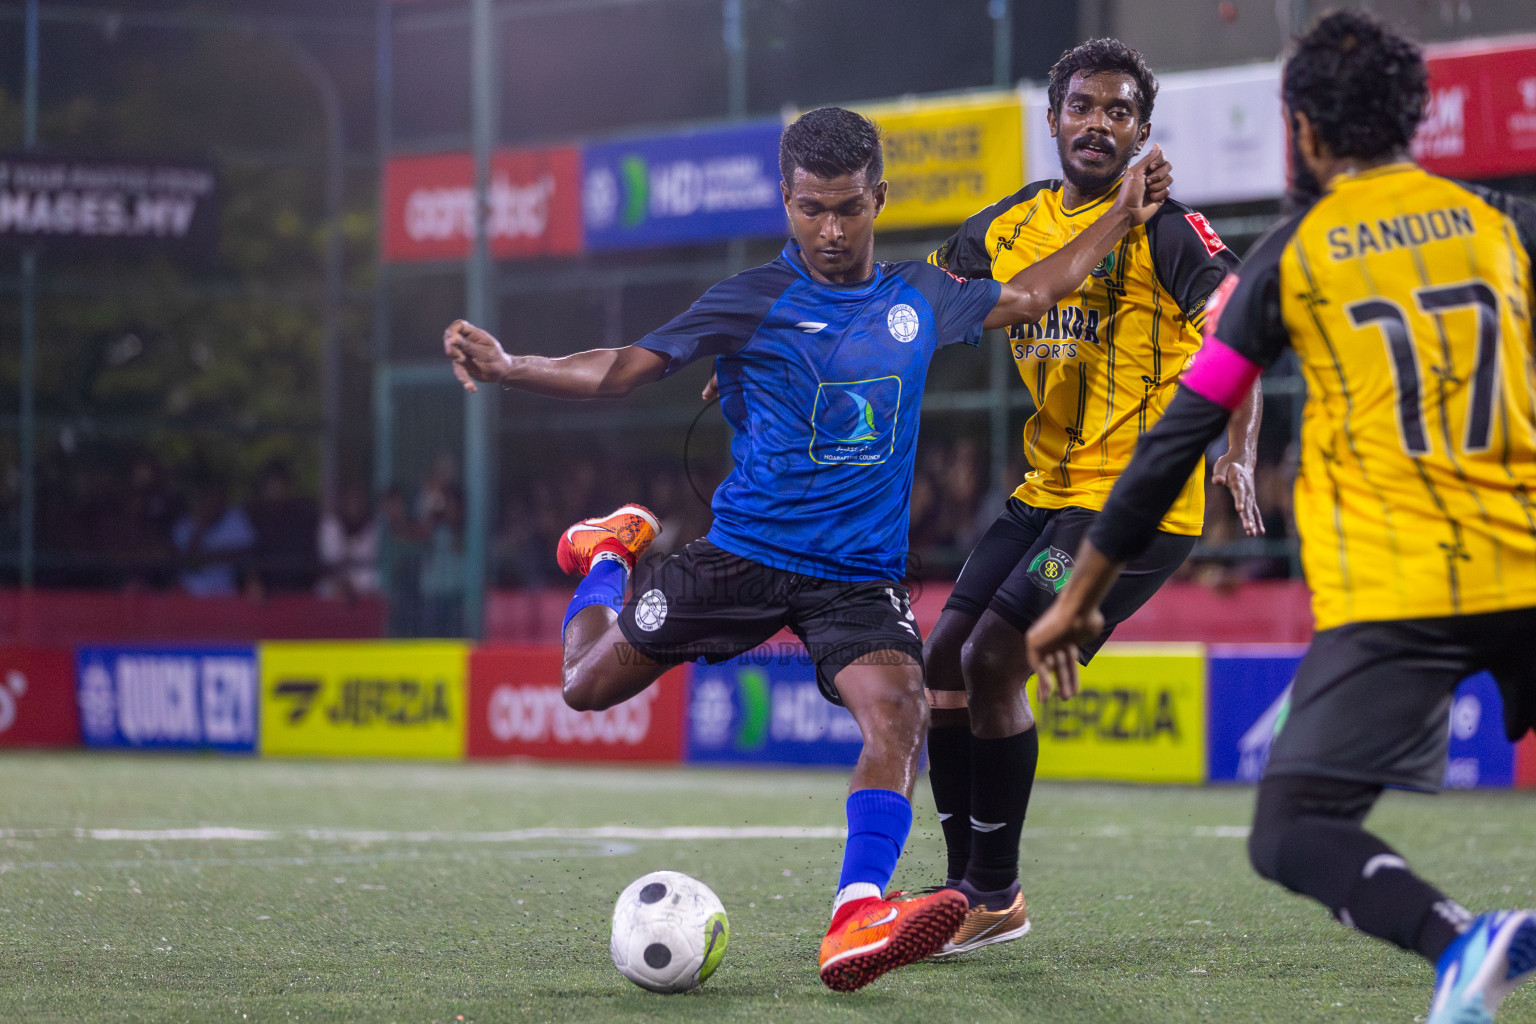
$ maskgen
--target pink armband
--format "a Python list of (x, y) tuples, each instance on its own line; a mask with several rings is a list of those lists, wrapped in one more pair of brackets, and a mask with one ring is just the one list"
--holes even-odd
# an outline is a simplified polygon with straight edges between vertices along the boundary
[(1244, 400), (1263, 369), (1213, 335), (1208, 337), (1194, 358), (1192, 364), (1179, 379), (1181, 385), (1230, 411), (1236, 409)]

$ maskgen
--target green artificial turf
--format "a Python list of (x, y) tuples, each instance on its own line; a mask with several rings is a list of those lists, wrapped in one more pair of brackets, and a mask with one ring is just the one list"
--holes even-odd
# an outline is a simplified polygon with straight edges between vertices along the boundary
[[(1422, 1021), (1432, 979), (1419, 960), (1339, 927), (1324, 911), (1252, 876), (1243, 847), (1252, 791), (1041, 783), (1026, 830), (1024, 877), (1035, 931), (1024, 939), (956, 962), (914, 965), (851, 995), (820, 987), (814, 960), (838, 872), (840, 838), (604, 839), (570, 831), (605, 826), (841, 826), (846, 776), (836, 772), (291, 762), (220, 758), (11, 753), (0, 760), (0, 1021), (442, 1022), (587, 1021), (1133, 1022)], [(1536, 793), (1388, 795), (1372, 823), (1426, 874), (1475, 909), (1536, 904)], [(613, 899), (630, 879), (658, 867), (687, 871), (712, 885), (730, 912), (731, 946), (719, 971), (699, 993), (662, 998), (629, 985), (609, 964), (606, 933)], [(911, 889), (940, 879), (942, 847), (925, 784), (918, 789), (918, 822), (895, 882)], [(1499, 1020), (1536, 1021), (1536, 997), (1522, 989), (1506, 1003)], [(165, 829), (247, 829), (231, 838), (172, 838)], [(494, 834), (540, 828), (563, 830), (544, 837)]]

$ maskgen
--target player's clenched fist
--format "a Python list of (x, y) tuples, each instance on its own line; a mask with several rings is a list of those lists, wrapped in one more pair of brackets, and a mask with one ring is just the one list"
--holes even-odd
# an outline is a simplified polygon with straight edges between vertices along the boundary
[(453, 322), (444, 332), (444, 351), (453, 362), (454, 374), (471, 394), (477, 390), (476, 382), (495, 383), (505, 379), (511, 367), (511, 360), (493, 335), (461, 319)]
[(1169, 196), (1173, 180), (1171, 166), (1162, 153), (1160, 146), (1154, 144), (1144, 157), (1126, 170), (1120, 192), (1116, 200), (1117, 204), (1129, 213), (1135, 224), (1145, 224), (1157, 211)]

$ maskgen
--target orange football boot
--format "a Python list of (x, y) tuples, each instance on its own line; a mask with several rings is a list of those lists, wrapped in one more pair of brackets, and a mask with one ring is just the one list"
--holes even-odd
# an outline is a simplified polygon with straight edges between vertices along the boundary
[(835, 991), (851, 991), (863, 987), (887, 972), (924, 959), (938, 952), (953, 936), (966, 916), (969, 901), (960, 892), (947, 888), (930, 895), (907, 899), (889, 900), (871, 897), (842, 908), (835, 918), (820, 948), (820, 980)]
[(663, 530), (654, 514), (641, 505), (624, 505), (607, 516), (586, 519), (566, 529), (557, 544), (557, 561), (561, 569), (569, 575), (585, 576), (590, 570), (594, 556), (603, 551), (618, 554), (632, 571), (636, 561)]

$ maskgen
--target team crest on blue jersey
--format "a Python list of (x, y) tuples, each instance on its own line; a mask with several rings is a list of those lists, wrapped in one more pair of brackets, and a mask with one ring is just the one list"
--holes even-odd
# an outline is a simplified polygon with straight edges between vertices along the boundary
[(903, 344), (912, 342), (918, 335), (920, 328), (920, 319), (915, 309), (909, 304), (901, 303), (890, 307), (887, 316), (887, 326), (892, 336)]
[(818, 386), (811, 417), (811, 441), (809, 454), (814, 462), (825, 464), (873, 464), (885, 461), (894, 450), (896, 426), (901, 394), (901, 379), (897, 375), (868, 380), (851, 382), (824, 382)]

